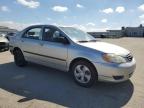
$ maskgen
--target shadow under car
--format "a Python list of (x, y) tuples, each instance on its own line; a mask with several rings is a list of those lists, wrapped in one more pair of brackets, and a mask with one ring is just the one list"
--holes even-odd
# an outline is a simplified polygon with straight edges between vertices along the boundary
[(35, 99), (43, 100), (51, 102), (67, 107), (73, 107), (92, 108), (96, 108), (94, 107), (101, 108), (99, 107), (105, 108), (109, 107), (111, 108), (115, 108), (124, 106), (130, 99), (133, 93), (134, 89), (134, 87), (131, 81), (129, 80), (125, 82), (121, 83), (108, 83), (98, 82), (97, 84), (90, 88), (84, 88), (77, 85), (72, 81), (72, 76), (68, 73), (62, 72), (46, 67), (34, 64), (30, 64), (26, 67), (21, 68), (16, 66), (13, 62), (9, 62), (11, 63), (1, 64), (0, 67), (0, 88), (1, 88), (14, 94), (19, 95), (26, 97), (17, 101), (20, 102), (25, 102), (30, 100)]

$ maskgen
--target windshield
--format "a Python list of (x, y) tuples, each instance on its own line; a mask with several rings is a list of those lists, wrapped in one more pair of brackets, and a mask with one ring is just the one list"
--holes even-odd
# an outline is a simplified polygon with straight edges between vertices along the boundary
[(83, 42), (96, 41), (96, 39), (87, 33), (84, 32), (84, 31), (71, 27), (60, 27), (60, 29), (68, 35), (70, 39), (71, 39), (75, 42)]

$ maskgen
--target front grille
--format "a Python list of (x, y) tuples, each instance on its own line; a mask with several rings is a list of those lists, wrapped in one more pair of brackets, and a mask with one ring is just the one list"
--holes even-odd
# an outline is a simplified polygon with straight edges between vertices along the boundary
[(132, 73), (130, 73), (129, 76), (129, 78), (134, 74)]
[(2, 50), (9, 49), (9, 44), (4, 42), (0, 42), (0, 52)]
[(130, 54), (129, 54), (125, 57), (127, 61), (127, 62), (131, 62), (133, 58), (134, 57)]
[(114, 76), (112, 77), (116, 80), (120, 80), (124, 78), (124, 76)]
[(2, 46), (6, 44), (5, 42), (0, 42), (0, 46)]

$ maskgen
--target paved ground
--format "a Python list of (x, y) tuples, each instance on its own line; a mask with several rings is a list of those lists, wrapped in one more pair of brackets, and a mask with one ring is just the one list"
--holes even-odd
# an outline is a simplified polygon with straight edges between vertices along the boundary
[(137, 67), (135, 72), (132, 78), (128, 81), (123, 83), (115, 84), (103, 83), (99, 83), (91, 88), (83, 88), (75, 84), (69, 74), (34, 64), (30, 64), (26, 67), (22, 68), (17, 67), (13, 62), (13, 56), (8, 52), (0, 53), (0, 108), (49, 108), (66, 107), (70, 107), (93, 108), (117, 108), (121, 107), (130, 108), (143, 108), (144, 104), (144, 56), (143, 58), (144, 52), (144, 38), (122, 38), (120, 39), (106, 39), (102, 40), (119, 45), (124, 47), (128, 49), (132, 52), (135, 57), (137, 61)]

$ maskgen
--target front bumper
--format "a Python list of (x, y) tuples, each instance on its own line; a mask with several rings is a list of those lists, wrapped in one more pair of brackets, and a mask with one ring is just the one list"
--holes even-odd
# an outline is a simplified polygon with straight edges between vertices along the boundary
[(122, 82), (128, 80), (132, 75), (135, 70), (136, 66), (136, 62), (134, 58), (132, 58), (134, 59), (130, 62), (119, 64), (103, 63), (93, 63), (95, 66), (97, 70), (98, 74), (98, 79), (99, 81), (114, 82)]

